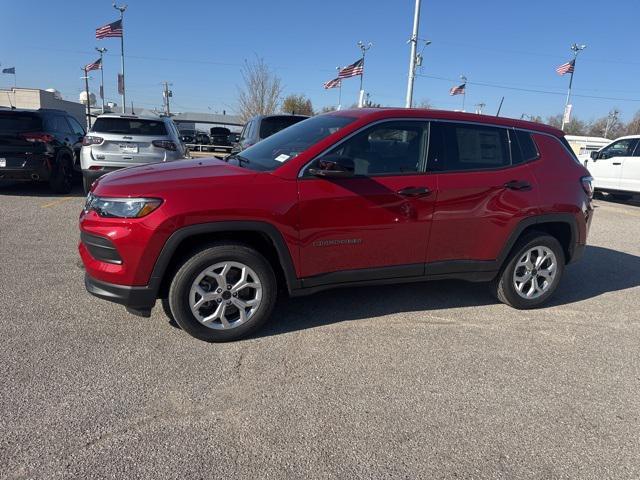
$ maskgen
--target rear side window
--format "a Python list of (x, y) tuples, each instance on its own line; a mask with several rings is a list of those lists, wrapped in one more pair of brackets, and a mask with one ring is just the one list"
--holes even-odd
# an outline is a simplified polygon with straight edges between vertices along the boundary
[(141, 135), (167, 136), (167, 130), (164, 123), (160, 120), (131, 119), (127, 118), (123, 118), (101, 117), (96, 120), (92, 128), (92, 132), (118, 134)]
[(528, 132), (516, 130), (510, 131), (511, 141), (512, 164), (516, 164), (523, 163), (537, 159), (539, 155), (537, 148), (531, 134)]
[(0, 132), (33, 132), (42, 130), (42, 120), (38, 115), (18, 112), (0, 112)]
[(268, 137), (279, 131), (284, 129), (305, 119), (304, 117), (286, 116), (280, 117), (274, 117), (264, 118), (261, 123), (260, 127), (259, 138), (263, 139)]
[(456, 171), (494, 169), (511, 165), (511, 159), (507, 129), (488, 126), (431, 122), (431, 135), (429, 151), (428, 169), (434, 171)]
[(45, 121), (45, 128), (49, 131), (64, 133), (73, 133), (70, 126), (67, 121), (65, 117), (60, 115), (55, 115), (48, 117)]

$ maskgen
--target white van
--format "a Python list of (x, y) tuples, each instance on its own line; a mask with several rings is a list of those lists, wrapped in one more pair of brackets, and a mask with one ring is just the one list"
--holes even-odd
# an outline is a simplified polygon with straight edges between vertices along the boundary
[(640, 194), (640, 135), (633, 135), (619, 138), (600, 150), (591, 154), (591, 159), (584, 163), (594, 179), (594, 190), (610, 193), (614, 198), (622, 200), (630, 199), (635, 194)]

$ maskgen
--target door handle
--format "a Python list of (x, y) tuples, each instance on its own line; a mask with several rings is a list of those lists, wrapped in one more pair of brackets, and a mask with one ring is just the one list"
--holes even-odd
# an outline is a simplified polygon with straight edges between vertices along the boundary
[(619, 162), (612, 162), (613, 165), (620, 165), (623, 163)]
[(528, 181), (512, 180), (513, 181), (506, 182), (503, 186), (508, 189), (513, 190), (522, 191), (526, 191), (531, 190), (532, 186), (531, 185)]
[(428, 188), (424, 187), (406, 187), (396, 192), (396, 193), (403, 196), (412, 197), (424, 196), (429, 194), (432, 192)]

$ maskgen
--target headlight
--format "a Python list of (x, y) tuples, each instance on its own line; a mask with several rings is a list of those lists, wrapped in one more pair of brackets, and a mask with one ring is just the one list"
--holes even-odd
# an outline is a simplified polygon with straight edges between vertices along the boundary
[(87, 197), (84, 209), (85, 212), (94, 211), (99, 215), (103, 217), (120, 218), (139, 218), (147, 215), (159, 207), (162, 202), (160, 199), (152, 198), (119, 198), (99, 197), (89, 193)]

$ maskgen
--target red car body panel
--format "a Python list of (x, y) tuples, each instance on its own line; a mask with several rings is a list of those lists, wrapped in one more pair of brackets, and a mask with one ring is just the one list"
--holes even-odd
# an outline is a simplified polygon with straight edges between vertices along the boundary
[[(271, 226), (281, 235), (297, 281), (336, 272), (403, 266), (417, 266), (407, 276), (422, 276), (431, 264), (454, 261), (498, 261), (523, 220), (546, 214), (570, 214), (577, 225), (577, 243), (584, 245), (591, 216), (591, 204), (580, 183), (580, 178), (588, 175), (586, 169), (571, 159), (569, 153), (558, 140), (564, 134), (552, 127), (516, 120), (453, 112), (412, 109), (363, 109), (333, 113), (358, 118), (271, 172), (257, 172), (213, 159), (197, 159), (129, 168), (103, 176), (94, 186), (93, 194), (103, 197), (146, 197), (162, 199), (163, 203), (156, 211), (140, 219), (104, 218), (91, 211), (80, 214), (80, 232), (109, 239), (123, 259), (121, 264), (103, 262), (93, 257), (84, 243), (80, 243), (79, 250), (89, 277), (111, 284), (142, 287), (149, 284), (160, 255), (172, 235), (186, 227), (225, 221), (259, 222)], [(518, 128), (531, 131), (541, 156), (537, 160), (503, 169), (462, 172), (421, 173), (344, 179), (299, 178), (300, 172), (312, 159), (355, 131), (380, 120), (411, 118), (465, 122)], [(407, 187), (426, 187), (428, 194), (408, 198), (396, 192)], [(510, 190), (503, 186), (513, 180), (529, 182), (531, 190)]]

